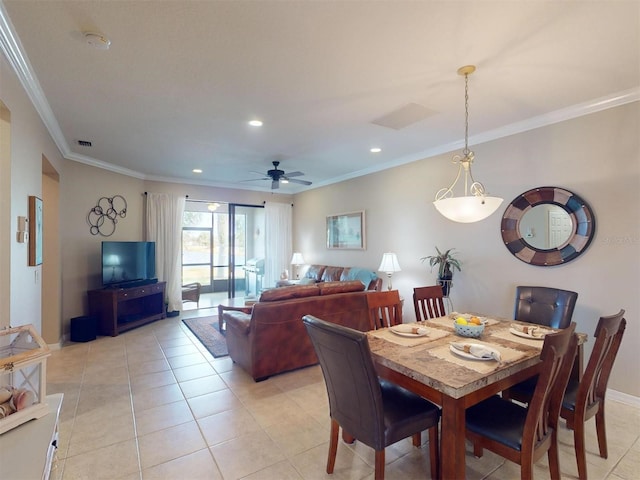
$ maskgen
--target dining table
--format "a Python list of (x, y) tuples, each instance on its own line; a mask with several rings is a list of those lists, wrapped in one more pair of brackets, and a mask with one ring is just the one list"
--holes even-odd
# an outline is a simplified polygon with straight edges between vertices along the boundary
[[(440, 466), (441, 478), (448, 480), (465, 478), (466, 463), (465, 432), (465, 412), (467, 408), (515, 384), (539, 373), (543, 338), (522, 333), (522, 326), (541, 327), (537, 325), (502, 318), (476, 314), (486, 326), (478, 339), (459, 336), (456, 332), (453, 318), (460, 314), (454, 313), (447, 316), (406, 324), (399, 331), (399, 326), (374, 330), (367, 332), (371, 353), (379, 376), (395, 383), (427, 399), (441, 407), (441, 427)], [(451, 343), (464, 344), (476, 344), (499, 352), (500, 361), (493, 359), (481, 359), (453, 347)], [(579, 376), (582, 363), (582, 345), (587, 339), (586, 334), (578, 334), (579, 345), (574, 372)], [(413, 326), (413, 334), (408, 333), (407, 325)]]

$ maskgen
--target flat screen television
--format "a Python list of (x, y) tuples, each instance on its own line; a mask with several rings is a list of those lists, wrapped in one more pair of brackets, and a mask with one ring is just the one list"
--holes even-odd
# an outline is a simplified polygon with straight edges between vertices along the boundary
[(154, 283), (156, 281), (155, 242), (102, 241), (102, 278), (103, 286), (108, 287), (132, 286), (138, 284)]

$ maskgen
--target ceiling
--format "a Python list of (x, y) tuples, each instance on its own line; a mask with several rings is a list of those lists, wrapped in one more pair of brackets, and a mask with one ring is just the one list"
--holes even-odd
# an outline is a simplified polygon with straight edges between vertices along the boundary
[[(257, 180), (278, 159), (282, 170), (305, 172), (300, 178), (314, 183), (309, 187), (293, 184), (281, 185), (280, 193), (298, 192), (461, 148), (464, 131), (464, 78), (455, 73), (461, 65), (475, 64), (478, 71), (469, 78), (470, 145), (640, 99), (640, 1), (549, 2), (545, 1), (275, 1), (72, 1), (4, 0), (0, 5), (0, 43), (65, 158), (146, 179), (270, 191), (271, 181)], [(109, 50), (98, 50), (86, 44), (83, 31), (102, 33), (112, 41)], [(248, 120), (262, 119), (263, 127), (249, 127)], [(79, 139), (93, 142), (91, 147), (79, 146)], [(381, 153), (371, 154), (370, 147), (381, 147)]]

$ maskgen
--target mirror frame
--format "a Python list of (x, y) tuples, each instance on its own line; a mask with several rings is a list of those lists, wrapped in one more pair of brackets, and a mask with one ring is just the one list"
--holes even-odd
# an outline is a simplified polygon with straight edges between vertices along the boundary
[[(546, 186), (532, 189), (516, 197), (506, 209), (502, 217), (501, 230), (503, 241), (508, 250), (518, 259), (529, 264), (539, 266), (551, 266), (564, 264), (576, 258), (585, 251), (593, 239), (595, 232), (595, 217), (590, 207), (582, 198), (568, 190), (557, 187)], [(527, 211), (540, 204), (552, 204), (557, 205), (564, 209), (571, 218), (572, 222), (572, 232), (566, 242), (556, 248), (545, 250), (536, 248), (528, 244), (520, 233), (520, 222)]]

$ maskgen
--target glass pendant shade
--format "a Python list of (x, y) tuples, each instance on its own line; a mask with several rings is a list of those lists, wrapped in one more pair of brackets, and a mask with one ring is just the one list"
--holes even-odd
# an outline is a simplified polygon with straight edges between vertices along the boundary
[(433, 202), (437, 210), (445, 217), (453, 221), (461, 223), (473, 223), (485, 219), (497, 210), (504, 200), (498, 197), (478, 196), (468, 195), (470, 196), (453, 197), (442, 199)]
[[(434, 205), (441, 214), (450, 220), (461, 223), (472, 223), (485, 219), (497, 210), (503, 201), (503, 198), (487, 196), (483, 184), (474, 180), (471, 170), (471, 166), (474, 160), (474, 154), (468, 147), (468, 76), (474, 72), (476, 68), (472, 64), (458, 69), (458, 74), (465, 76), (465, 144), (462, 155), (455, 155), (451, 161), (459, 166), (456, 178), (450, 186), (442, 189), (437, 192)], [(454, 189), (459, 179), (464, 179), (464, 188), (462, 196), (454, 196)]]

